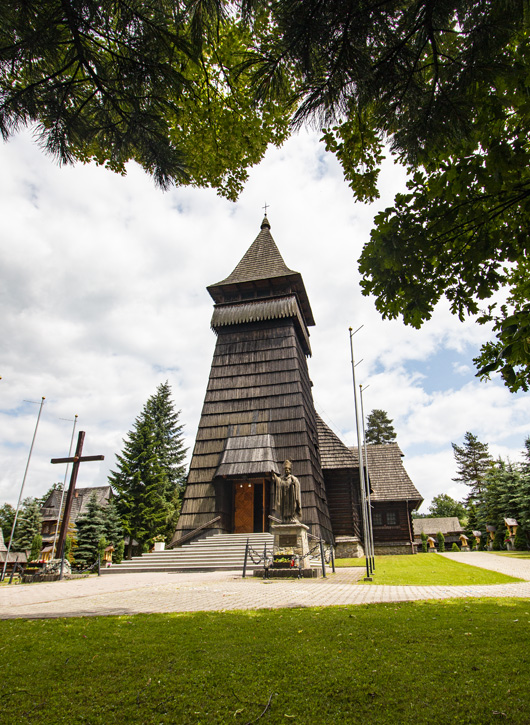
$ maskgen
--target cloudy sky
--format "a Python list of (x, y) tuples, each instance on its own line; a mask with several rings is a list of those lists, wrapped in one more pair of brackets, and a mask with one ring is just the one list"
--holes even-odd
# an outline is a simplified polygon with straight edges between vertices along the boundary
[(0, 146), (1, 271), (0, 442), (0, 502), (17, 503), (41, 399), (46, 398), (23, 495), (41, 496), (53, 482), (64, 480), (64, 467), (50, 465), (50, 457), (67, 456), (74, 415), (78, 414), (78, 430), (86, 430), (85, 455), (105, 454), (105, 462), (81, 465), (78, 486), (103, 485), (134, 419), (159, 383), (169, 380), (190, 449), (194, 442), (216, 337), (209, 327), (213, 303), (205, 287), (228, 276), (258, 233), (266, 201), (273, 236), (288, 266), (302, 273), (317, 324), (310, 332), (313, 355), (309, 362), (317, 411), (348, 445), (356, 444), (348, 327), (363, 327), (354, 337), (357, 383), (363, 383), (365, 412), (382, 407), (393, 420), (408, 472), (427, 503), (442, 491), (460, 499), (467, 491), (450, 479), (456, 474), (451, 442), (461, 443), (468, 429), (489, 445), (492, 454), (517, 460), (530, 430), (530, 396), (509, 394), (498, 381), (483, 384), (475, 378), (471, 362), (486, 331), (470, 322), (459, 323), (443, 304), (420, 332), (407, 328), (399, 321), (382, 321), (371, 300), (361, 296), (356, 261), (369, 236), (374, 214), (391, 203), (395, 192), (404, 187), (404, 172), (389, 161), (382, 176), (382, 198), (373, 205), (355, 204), (336, 160), (324, 150), (315, 133), (302, 132), (279, 149), (271, 149), (260, 166), (252, 170), (245, 190), (236, 204), (218, 197), (214, 191), (183, 188), (164, 193), (134, 164), (123, 178), (95, 165), (60, 168), (40, 151), (27, 132)]

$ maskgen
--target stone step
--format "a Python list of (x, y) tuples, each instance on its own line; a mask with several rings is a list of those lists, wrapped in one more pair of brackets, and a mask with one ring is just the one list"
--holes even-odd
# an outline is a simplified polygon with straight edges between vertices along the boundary
[[(273, 535), (266, 533), (261, 534), (219, 534), (188, 543), (177, 549), (170, 549), (159, 552), (151, 552), (102, 570), (102, 574), (148, 572), (226, 570), (242, 570), (246, 545), (248, 540), (253, 550), (261, 554), (266, 544), (268, 550), (272, 551), (273, 541)], [(256, 566), (250, 558), (247, 562), (247, 570), (252, 571)]]

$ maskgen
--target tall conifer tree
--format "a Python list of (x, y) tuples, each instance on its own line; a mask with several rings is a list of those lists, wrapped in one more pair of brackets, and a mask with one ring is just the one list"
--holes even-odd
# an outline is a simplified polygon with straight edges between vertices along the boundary
[(12, 548), (16, 551), (22, 551), (30, 549), (35, 536), (41, 533), (42, 518), (40, 512), (40, 500), (29, 497), (24, 500), (17, 521)]
[(97, 496), (94, 492), (89, 499), (86, 512), (78, 518), (76, 522), (77, 536), (77, 548), (75, 552), (75, 557), (76, 561), (82, 564), (90, 564), (94, 563), (98, 555), (98, 548), (99, 542), (105, 531), (105, 521), (102, 509), (97, 500)]
[(178, 423), (179, 413), (175, 412), (168, 382), (158, 385), (156, 393), (149, 398), (124, 442), (124, 448), (121, 455), (117, 455), (117, 470), (109, 475), (109, 482), (118, 495), (117, 505), (125, 532), (144, 547), (157, 535), (169, 536), (173, 534), (179, 512), (185, 484), (185, 469), (183, 463), (186, 453), (182, 440), (182, 425)]
[(452, 445), (457, 465), (457, 476), (451, 480), (464, 483), (471, 489), (466, 499), (466, 504), (474, 503), (478, 504), (483, 501), (485, 485), (484, 480), (486, 473), (492, 467), (493, 462), (488, 449), (488, 445), (480, 442), (476, 436), (469, 432), (466, 432), (463, 447), (453, 443)]
[(366, 439), (367, 444), (386, 444), (395, 442), (396, 434), (391, 420), (386, 411), (379, 409), (375, 409), (367, 416)]

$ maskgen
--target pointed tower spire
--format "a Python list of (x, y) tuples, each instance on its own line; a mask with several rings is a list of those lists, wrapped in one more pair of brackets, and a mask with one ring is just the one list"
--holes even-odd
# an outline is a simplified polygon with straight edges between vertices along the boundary
[(300, 273), (288, 268), (270, 232), (270, 223), (265, 215), (261, 224), (260, 232), (231, 274), (223, 280), (208, 287), (208, 291), (216, 303), (220, 304), (242, 300), (276, 297), (288, 294), (295, 294), (306, 325), (312, 327), (315, 323), (307, 293)]

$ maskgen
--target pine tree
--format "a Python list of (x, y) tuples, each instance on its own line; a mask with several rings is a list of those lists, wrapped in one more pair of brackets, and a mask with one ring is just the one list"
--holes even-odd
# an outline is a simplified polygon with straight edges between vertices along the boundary
[(519, 519), (518, 520), (519, 525), (524, 531), (526, 536), (530, 541), (530, 436), (525, 441), (524, 459), (521, 468), (520, 486), (518, 496)]
[[(175, 413), (170, 396), (170, 388), (167, 382), (158, 387), (156, 393), (148, 400), (124, 442), (123, 455), (117, 455), (117, 470), (109, 475), (109, 482), (118, 495), (117, 505), (125, 532), (145, 547), (157, 535), (169, 536), (173, 534), (183, 494), (185, 469), (182, 465), (186, 451), (182, 442), (182, 426), (178, 424), (179, 413)], [(131, 555), (132, 541), (128, 550)]]
[(472, 489), (464, 502), (468, 505), (472, 503), (479, 503), (483, 500), (484, 488), (484, 478), (492, 463), (492, 459), (488, 450), (488, 445), (480, 442), (476, 436), (469, 432), (466, 432), (463, 446), (452, 443), (454, 454), (457, 464), (457, 476), (451, 480), (461, 482), (469, 486)]
[(42, 518), (40, 512), (40, 500), (30, 497), (24, 500), (17, 521), (12, 549), (16, 551), (24, 551), (31, 548), (34, 537), (41, 533)]
[(392, 420), (388, 418), (386, 411), (379, 409), (373, 409), (367, 418), (366, 433), (366, 442), (369, 444), (386, 444), (395, 442), (396, 434), (392, 424)]
[(2, 530), (4, 542), (8, 542), (10, 537), (14, 519), (15, 514), (15, 510), (13, 506), (8, 503), (4, 503), (0, 508), (0, 527)]
[(88, 502), (86, 512), (77, 518), (76, 522), (77, 536), (77, 548), (75, 552), (75, 558), (78, 563), (85, 565), (90, 565), (96, 561), (98, 554), (98, 546), (101, 538), (104, 534), (105, 526), (105, 522), (101, 506), (98, 503), (96, 494), (93, 493)]

